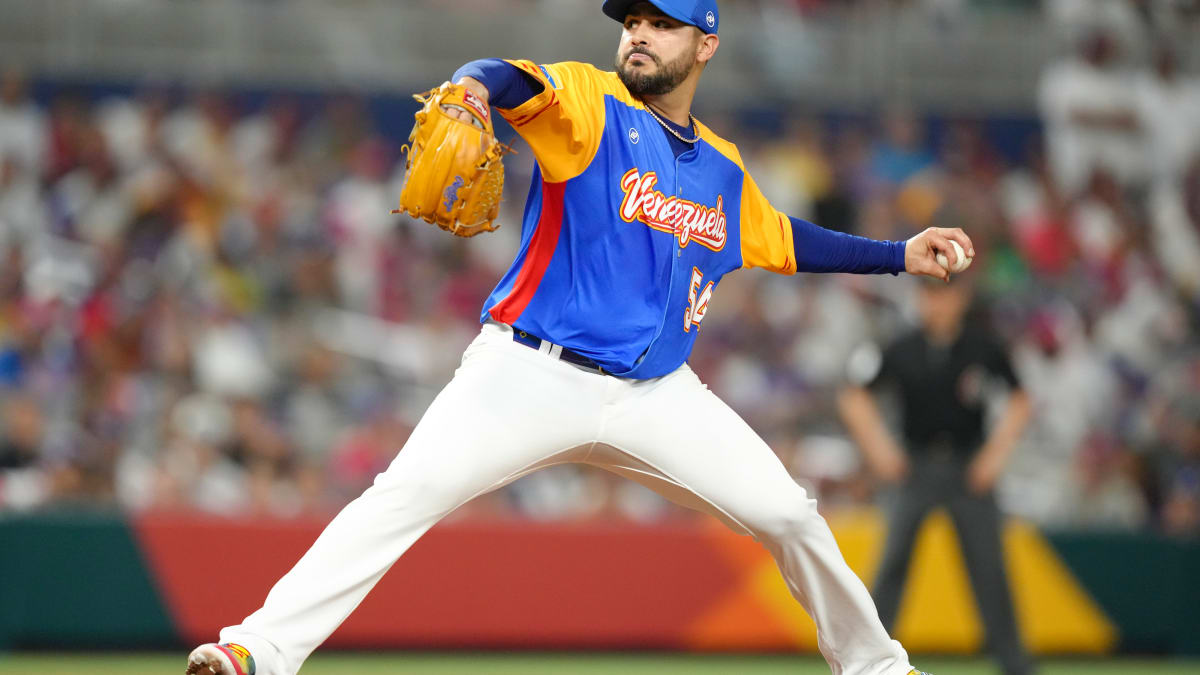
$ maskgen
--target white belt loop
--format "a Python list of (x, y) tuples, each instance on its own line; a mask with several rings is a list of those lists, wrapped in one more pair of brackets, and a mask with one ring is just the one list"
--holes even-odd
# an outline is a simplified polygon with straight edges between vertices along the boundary
[(550, 344), (549, 355), (555, 359), (560, 359), (563, 348), (561, 345), (553, 344), (546, 342), (542, 344)]
[(538, 347), (538, 351), (543, 354), (550, 355), (553, 345), (547, 341), (542, 340)]

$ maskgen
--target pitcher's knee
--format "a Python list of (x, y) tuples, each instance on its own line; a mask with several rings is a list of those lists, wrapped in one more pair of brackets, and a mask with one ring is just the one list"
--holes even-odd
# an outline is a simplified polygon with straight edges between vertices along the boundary
[(753, 524), (756, 535), (761, 539), (772, 541), (779, 541), (802, 537), (814, 527), (824, 527), (824, 522), (817, 510), (815, 500), (808, 498), (802, 489), (797, 488), (796, 492), (791, 494), (785, 499), (781, 499), (771, 505), (771, 509)]
[(436, 508), (453, 508), (464, 498), (463, 487), (447, 476), (405, 474), (388, 471), (377, 475), (373, 485), (366, 490), (362, 496), (385, 501), (390, 509), (400, 509), (419, 507), (423, 509)]

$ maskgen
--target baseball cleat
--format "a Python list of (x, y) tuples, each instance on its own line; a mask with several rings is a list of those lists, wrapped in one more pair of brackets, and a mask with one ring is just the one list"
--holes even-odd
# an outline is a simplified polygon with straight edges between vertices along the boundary
[(184, 675), (255, 675), (255, 665), (253, 657), (245, 647), (234, 643), (208, 643), (199, 646), (192, 651), (188, 658), (188, 664)]

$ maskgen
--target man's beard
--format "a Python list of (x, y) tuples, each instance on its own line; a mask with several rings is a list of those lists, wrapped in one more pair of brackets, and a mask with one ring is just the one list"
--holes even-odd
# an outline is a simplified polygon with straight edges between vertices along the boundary
[[(633, 48), (622, 59), (619, 53), (615, 65), (619, 79), (632, 94), (639, 97), (663, 95), (671, 92), (687, 78), (695, 64), (691, 54), (686, 51), (674, 61), (666, 65), (656, 56), (637, 48)], [(658, 67), (654, 74), (642, 74), (638, 67), (629, 65), (628, 58), (632, 53), (641, 53), (651, 58)]]

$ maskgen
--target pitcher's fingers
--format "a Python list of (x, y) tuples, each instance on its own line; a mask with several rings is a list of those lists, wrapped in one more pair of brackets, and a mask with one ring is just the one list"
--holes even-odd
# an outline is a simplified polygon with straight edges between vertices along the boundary
[(475, 119), (469, 112), (459, 106), (447, 105), (443, 105), (442, 110), (450, 117), (465, 122), (475, 124)]
[(935, 257), (935, 252), (933, 248), (929, 248), (927, 254), (920, 256), (915, 262), (913, 273), (915, 274), (931, 276), (940, 279), (944, 281), (949, 279), (949, 271), (937, 263)]
[(941, 232), (948, 238), (958, 242), (961, 246), (967, 257), (971, 258), (975, 257), (975, 252), (973, 248), (973, 243), (968, 235), (960, 228), (941, 228)]
[(936, 254), (941, 253), (946, 256), (948, 264), (952, 269), (958, 262), (958, 255), (951, 243), (951, 239), (945, 233), (952, 231), (948, 228), (929, 228), (926, 233), (926, 239), (932, 256), (936, 265)]

